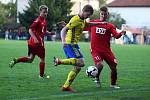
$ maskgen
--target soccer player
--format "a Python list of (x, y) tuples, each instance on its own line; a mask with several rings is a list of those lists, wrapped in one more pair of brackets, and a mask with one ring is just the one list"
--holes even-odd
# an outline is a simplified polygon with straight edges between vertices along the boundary
[(31, 36), (29, 40), (28, 41), (28, 57), (23, 57), (16, 59), (15, 57), (10, 63), (9, 65), (12, 69), (14, 66), (14, 65), (21, 62), (26, 63), (32, 63), (36, 55), (40, 58), (39, 69), (40, 69), (40, 73), (39, 78), (48, 78), (50, 77), (45, 75), (47, 74), (44, 74), (45, 64), (45, 54), (44, 39), (44, 34), (47, 33), (51, 35), (55, 34), (53, 33), (52, 33), (47, 30), (46, 21), (47, 20), (45, 20), (48, 14), (48, 7), (45, 5), (41, 5), (39, 8), (40, 15), (38, 16), (32, 24), (29, 29), (29, 32)]
[(62, 87), (62, 91), (76, 92), (70, 87), (70, 86), (75, 78), (76, 78), (77, 75), (80, 71), (82, 69), (80, 68), (84, 66), (84, 59), (79, 47), (78, 44), (77, 44), (80, 38), (80, 34), (81, 35), (86, 23), (85, 20), (87, 18), (91, 15), (93, 14), (93, 10), (92, 6), (88, 5), (85, 5), (82, 10), (78, 15), (73, 16), (67, 25), (62, 29), (61, 33), (61, 37), (64, 51), (67, 58), (68, 59), (63, 59), (55, 58), (54, 56), (54, 62), (55, 66), (60, 65), (73, 65), (74, 67), (69, 73), (66, 81)]
[[(91, 44), (90, 42), (91, 48), (91, 54), (94, 61), (95, 65), (98, 69), (98, 73), (95, 80), (97, 86), (99, 87), (101, 86), (100, 82), (100, 78), (99, 77), (101, 72), (103, 68), (103, 60), (105, 60), (109, 66), (111, 70), (111, 83), (110, 87), (115, 88), (115, 89), (120, 88), (116, 83), (117, 79), (117, 61), (110, 47), (110, 40), (112, 36), (116, 38), (117, 39), (121, 37), (122, 35), (126, 33), (126, 32), (122, 30), (119, 34), (116, 30), (116, 27), (111, 23), (108, 22), (104, 24), (91, 26), (85, 29), (85, 30), (89, 30), (91, 35)], [(91, 20), (91, 22), (106, 22), (107, 18), (108, 18), (109, 14), (107, 7), (106, 8), (105, 6), (100, 8), (100, 19), (95, 20)]]

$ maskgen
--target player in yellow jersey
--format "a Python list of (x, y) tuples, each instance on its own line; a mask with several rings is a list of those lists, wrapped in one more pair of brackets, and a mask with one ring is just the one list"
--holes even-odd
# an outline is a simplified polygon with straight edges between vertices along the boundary
[(88, 5), (85, 5), (82, 10), (78, 15), (73, 16), (67, 25), (62, 29), (61, 33), (61, 37), (64, 51), (66, 55), (67, 59), (63, 59), (55, 58), (54, 56), (54, 62), (55, 66), (62, 64), (63, 65), (73, 65), (74, 67), (69, 73), (66, 81), (62, 87), (62, 91), (76, 92), (70, 87), (70, 86), (77, 75), (80, 71), (82, 66), (83, 68), (84, 66), (84, 59), (79, 47), (77, 43), (78, 43), (80, 39), (80, 35), (81, 35), (84, 28), (86, 24), (86, 23), (85, 19), (92, 15), (93, 14), (93, 10), (92, 6)]

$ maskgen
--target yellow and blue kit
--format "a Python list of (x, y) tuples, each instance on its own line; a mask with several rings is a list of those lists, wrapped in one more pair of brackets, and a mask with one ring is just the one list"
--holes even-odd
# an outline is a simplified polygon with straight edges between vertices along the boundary
[(67, 46), (65, 48), (64, 46), (64, 51), (68, 59), (69, 58), (83, 58), (83, 56), (77, 43), (78, 43), (80, 39), (80, 35), (81, 35), (85, 26), (85, 20), (79, 17), (81, 16), (77, 15), (73, 17), (72, 17), (68, 24), (66, 25), (68, 29), (65, 40), (66, 40), (66, 42)]

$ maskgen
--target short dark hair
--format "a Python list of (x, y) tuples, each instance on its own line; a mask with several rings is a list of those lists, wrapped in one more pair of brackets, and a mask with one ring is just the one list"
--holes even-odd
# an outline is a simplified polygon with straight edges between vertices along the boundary
[(108, 8), (105, 6), (104, 6), (100, 8), (100, 11), (108, 12)]
[(46, 9), (48, 12), (48, 7), (46, 5), (42, 5), (39, 7), (39, 11), (42, 11), (42, 9)]
[(91, 14), (92, 15), (94, 11), (92, 6), (90, 5), (85, 5), (82, 10), (84, 12), (90, 12)]

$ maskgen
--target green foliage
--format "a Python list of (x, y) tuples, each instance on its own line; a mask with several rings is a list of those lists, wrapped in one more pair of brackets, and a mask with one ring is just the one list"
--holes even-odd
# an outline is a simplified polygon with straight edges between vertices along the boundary
[(51, 29), (52, 31), (53, 24), (54, 24), (59, 21), (62, 20), (63, 20), (67, 21), (68, 15), (69, 13), (70, 15), (71, 10), (70, 10), (73, 4), (71, 1), (72, 0), (29, 0), (29, 7), (27, 7), (27, 10), (24, 10), (24, 13), (19, 13), (19, 19), (21, 24), (27, 28), (28, 28), (33, 21), (39, 14), (39, 6), (43, 4), (47, 5), (49, 9), (47, 21), (47, 25), (50, 31)]
[(116, 13), (110, 13), (109, 20), (109, 22), (113, 23), (117, 28), (121, 29), (122, 24), (125, 24), (126, 22), (122, 17), (121, 19), (121, 15)]
[(1, 28), (6, 24), (15, 23), (16, 21), (16, 4), (9, 2), (11, 3), (5, 4), (4, 4), (0, 2), (0, 28)]
[(106, 0), (99, 0), (99, 7), (104, 6), (106, 4)]
[(8, 10), (5, 9), (4, 4), (3, 5), (0, 1), (0, 9), (1, 7), (0, 12), (0, 28), (5, 22), (6, 24), (6, 15), (8, 14)]
[(90, 19), (99, 19), (100, 18), (99, 11), (98, 10), (94, 10), (94, 12), (92, 16), (91, 15)]
[[(108, 22), (109, 22), (113, 23), (116, 27), (120, 29), (123, 23), (124, 24), (127, 22), (122, 18), (121, 18), (120, 14), (116, 13), (110, 13), (109, 15)], [(99, 16), (99, 11), (95, 10), (94, 13), (90, 18), (93, 19), (99, 19), (100, 15)]]

